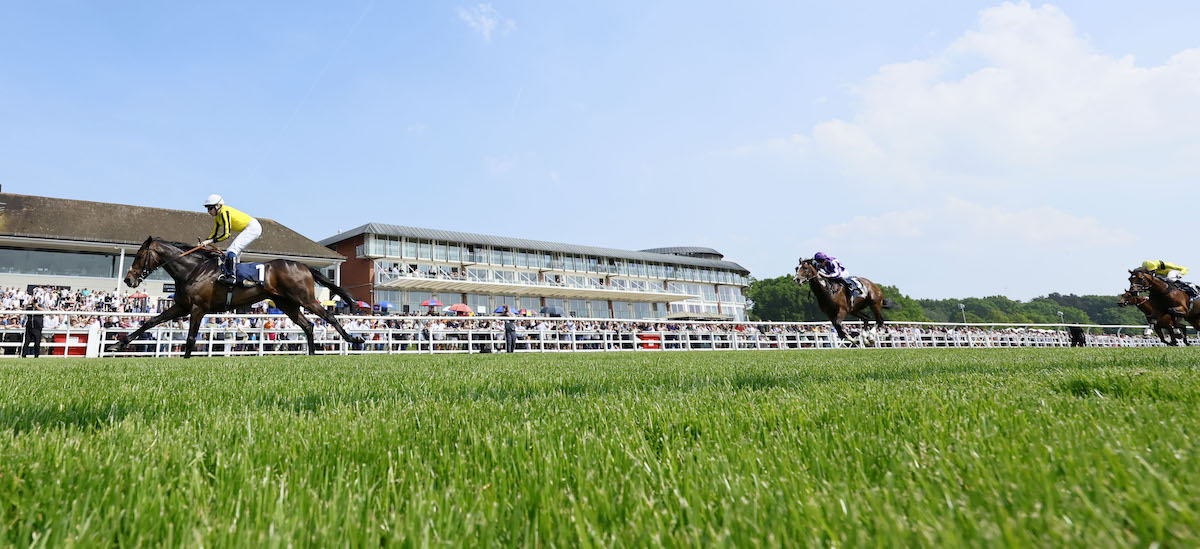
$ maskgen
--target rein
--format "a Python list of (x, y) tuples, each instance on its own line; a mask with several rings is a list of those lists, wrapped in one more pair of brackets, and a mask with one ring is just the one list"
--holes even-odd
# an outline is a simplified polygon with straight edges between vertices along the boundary
[(177, 256), (166, 261), (151, 269), (142, 268), (138, 280), (138, 284), (145, 280), (153, 270), (163, 268), (167, 265), (181, 258), (199, 250), (207, 248), (220, 253), (220, 250), (214, 246), (210, 245), (206, 246), (202, 245), (197, 246)]
[(219, 252), (220, 250), (212, 246), (199, 245), (195, 247), (159, 265), (157, 268), (163, 268), (168, 264), (201, 249), (209, 248), (215, 251)]

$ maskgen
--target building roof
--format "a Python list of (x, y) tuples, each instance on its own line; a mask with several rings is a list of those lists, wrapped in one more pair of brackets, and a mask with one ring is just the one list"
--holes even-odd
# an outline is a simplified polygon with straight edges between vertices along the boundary
[(640, 250), (643, 252), (676, 255), (692, 255), (699, 254), (715, 256), (715, 258), (723, 258), (723, 254), (712, 248), (691, 246), (682, 246), (678, 247), (673, 247), (655, 248)]
[[(149, 235), (181, 242), (194, 242), (196, 238), (210, 235), (214, 219), (206, 213), (5, 193), (0, 193), (0, 236), (58, 240), (67, 243), (89, 243), (139, 246)], [(263, 235), (252, 243), (245, 252), (252, 254), (318, 260), (324, 263), (343, 261), (344, 257), (284, 226), (270, 219), (257, 218), (263, 227)]]
[(736, 263), (728, 261), (698, 258), (643, 251), (635, 251), (533, 240), (441, 230), (376, 223), (369, 223), (319, 241), (325, 245), (331, 245), (362, 234), (371, 234), (462, 243), (486, 246), (494, 246), (593, 256), (600, 256), (653, 262), (706, 267), (748, 273), (747, 269)]

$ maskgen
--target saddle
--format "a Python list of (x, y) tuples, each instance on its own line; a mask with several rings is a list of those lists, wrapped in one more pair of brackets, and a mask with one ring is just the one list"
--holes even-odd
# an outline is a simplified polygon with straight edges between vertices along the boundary
[(853, 295), (864, 296), (866, 295), (866, 289), (864, 284), (855, 276), (845, 278), (847, 285)]
[(236, 282), (236, 286), (248, 288), (264, 284), (263, 275), (265, 271), (264, 263), (238, 263), (235, 269)]
[(1194, 283), (1177, 280), (1175, 283), (1177, 287), (1189, 296), (1190, 300), (1194, 301), (1200, 298), (1200, 286), (1198, 286)]
[(231, 310), (233, 306), (234, 293), (233, 289), (237, 287), (246, 288), (262, 285), (264, 281), (262, 276), (265, 272), (265, 268), (263, 263), (240, 263), (236, 265), (235, 272), (236, 281), (234, 286), (227, 286), (221, 283), (215, 283), (219, 286), (224, 286), (226, 289), (224, 299), (224, 310)]

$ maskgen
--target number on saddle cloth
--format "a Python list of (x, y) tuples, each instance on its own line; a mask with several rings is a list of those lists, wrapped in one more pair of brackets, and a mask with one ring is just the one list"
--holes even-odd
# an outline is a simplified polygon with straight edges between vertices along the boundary
[(239, 263), (236, 268), (236, 272), (237, 284), (244, 287), (250, 287), (263, 284), (265, 276), (265, 265), (262, 263)]

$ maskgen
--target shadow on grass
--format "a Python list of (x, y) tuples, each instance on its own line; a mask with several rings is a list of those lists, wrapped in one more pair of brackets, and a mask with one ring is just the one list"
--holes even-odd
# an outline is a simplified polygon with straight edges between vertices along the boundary
[(145, 416), (159, 414), (157, 409), (148, 410), (138, 407), (131, 407), (123, 404), (99, 405), (92, 405), (81, 403), (74, 403), (67, 405), (29, 405), (7, 406), (0, 408), (0, 430), (11, 430), (15, 433), (49, 429), (71, 427), (86, 430), (100, 429), (122, 421), (129, 415), (136, 413)]

